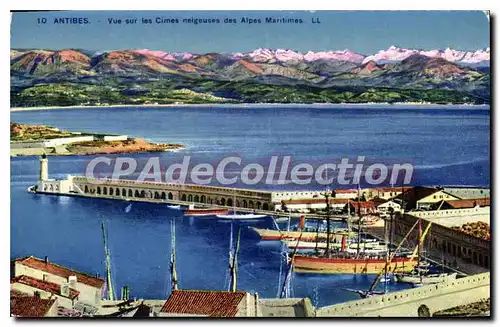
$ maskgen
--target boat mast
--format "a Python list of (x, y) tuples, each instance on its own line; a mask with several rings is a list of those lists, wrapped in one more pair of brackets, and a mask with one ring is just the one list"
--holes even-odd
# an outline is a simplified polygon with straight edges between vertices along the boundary
[(232, 285), (233, 264), (233, 255), (234, 257), (233, 250), (233, 222), (231, 222), (230, 231), (229, 250), (229, 259), (228, 270), (229, 278), (228, 287), (228, 291), (231, 291)]
[[(277, 295), (278, 299), (281, 295), (282, 289), (282, 285), (283, 265), (283, 260), (285, 263), (285, 268), (288, 264), (288, 259), (289, 261), (288, 253), (285, 249), (285, 243), (282, 243), (280, 255), (280, 266), (278, 282), (278, 288)], [(291, 214), (289, 211), (287, 226), (287, 232), (291, 231), (290, 230), (291, 220)], [(286, 279), (286, 275), (285, 273), (285, 277)]]
[(418, 222), (419, 222), (418, 227), (418, 243), (417, 248), (418, 252), (417, 255), (418, 255), (417, 260), (417, 266), (420, 266), (420, 259), (422, 251), (421, 247), (422, 245), (422, 239), (421, 241), (422, 235), (422, 226), (421, 219), (419, 219)]
[(107, 282), (106, 280), (108, 291), (107, 289), (108, 300), (113, 301), (114, 301), (114, 292), (112, 283), (111, 272), (110, 258), (109, 251), (107, 244), (107, 235), (104, 224), (104, 221), (102, 221), (101, 224), (102, 233), (104, 245), (105, 253), (105, 258), (106, 274)]
[(397, 252), (399, 251), (405, 241), (416, 227), (418, 223), (418, 221), (414, 223), (414, 224), (406, 234), (398, 245), (394, 252), (391, 255), (387, 260), (386, 258), (386, 263), (384, 267), (378, 274), (376, 278), (369, 289), (370, 290), (366, 293), (368, 294), (372, 293), (375, 288), (378, 284), (378, 283), (386, 268), (385, 266), (388, 266), (392, 261)]
[(358, 210), (358, 224), (357, 247), (357, 257), (359, 257), (360, 250), (361, 246), (361, 219), (360, 200), (360, 187), (358, 183), (358, 194), (357, 198)]
[(239, 249), (240, 241), (240, 236), (241, 228), (239, 228), (238, 231), (236, 243), (236, 247), (235, 252), (233, 257), (232, 270), (231, 286), (231, 290), (232, 292), (236, 292), (237, 286), (237, 258)]
[(303, 231), (301, 231), (295, 247), (290, 258), (287, 253), (288, 267), (288, 268), (279, 297), (282, 298), (287, 298), (290, 292), (290, 287), (291, 275), (293, 270), (293, 266), (294, 258), (297, 252), (298, 247), (302, 236)]
[(325, 257), (329, 258), (330, 256), (330, 209), (329, 198), (330, 194), (328, 188), (324, 194), (326, 203), (327, 224), (327, 237), (326, 246)]
[(351, 223), (350, 206), (350, 202), (348, 199), (348, 206), (347, 204), (348, 209), (347, 226), (347, 248), (349, 248), (351, 243), (350, 244), (351, 240), (350, 238), (351, 232)]
[(178, 284), (176, 268), (175, 261), (175, 222), (173, 219), (171, 222), (171, 258), (170, 262), (171, 272), (171, 291), (178, 290)]

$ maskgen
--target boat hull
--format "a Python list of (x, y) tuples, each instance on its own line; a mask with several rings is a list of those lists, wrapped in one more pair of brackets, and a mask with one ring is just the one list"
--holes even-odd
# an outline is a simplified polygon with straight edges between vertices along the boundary
[(229, 220), (244, 220), (261, 219), (266, 217), (268, 215), (256, 214), (221, 214), (216, 216), (220, 219)]
[(422, 278), (418, 276), (412, 276), (397, 274), (396, 276), (396, 280), (401, 283), (418, 284), (424, 284), (422, 285), (430, 284), (434, 284), (448, 281), (455, 280), (457, 275), (457, 273), (452, 273), (454, 274), (439, 274), (432, 276), (423, 276)]
[[(326, 239), (327, 235), (326, 233), (307, 232), (293, 231), (284, 231), (267, 229), (255, 228), (250, 228), (259, 235), (262, 240), (297, 240), (300, 236), (302, 241), (316, 241), (317, 238), (322, 239)], [(341, 242), (344, 235), (347, 235), (347, 232), (338, 232), (330, 234), (330, 238), (332, 241)], [(355, 236), (356, 234), (352, 232), (349, 236)]]
[[(379, 259), (373, 258), (360, 259), (336, 258), (325, 258), (309, 256), (296, 255), (293, 260), (294, 271), (298, 273), (331, 274), (377, 274), (385, 268), (386, 262), (384, 258)], [(400, 273), (412, 271), (417, 264), (418, 263), (416, 259), (406, 258), (394, 258), (387, 268), (387, 273)]]
[(189, 209), (184, 211), (184, 215), (189, 216), (204, 216), (219, 215), (223, 215), (228, 213), (228, 209)]

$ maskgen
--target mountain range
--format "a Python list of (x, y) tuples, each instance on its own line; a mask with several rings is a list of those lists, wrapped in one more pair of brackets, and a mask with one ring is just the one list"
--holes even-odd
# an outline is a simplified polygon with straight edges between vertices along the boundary
[[(146, 86), (160, 79), (167, 90), (182, 88), (234, 101), (248, 101), (240, 91), (226, 91), (228, 82), (237, 88), (243, 84), (253, 86), (257, 85), (298, 90), (305, 92), (319, 93), (323, 91), (334, 92), (349, 92), (353, 94), (375, 88), (388, 89), (394, 92), (419, 93), (437, 90), (450, 94), (454, 93), (453, 100), (462, 98), (464, 102), (489, 103), (490, 85), (490, 74), (489, 70), (490, 48), (474, 51), (405, 49), (392, 46), (369, 56), (348, 50), (326, 51), (303, 53), (287, 49), (258, 49), (245, 53), (179, 53), (147, 49), (137, 50), (91, 51), (76, 49), (55, 50), (35, 49), (12, 49), (10, 54), (11, 62), (11, 96), (22, 104), (26, 99), (22, 93), (41, 85), (62, 85), (81, 89), (84, 85), (102, 85), (123, 91), (131, 87), (147, 93), (152, 91)], [(394, 95), (389, 101), (409, 100), (425, 101), (426, 97), (415, 95), (410, 97)], [(320, 102), (327, 102), (332, 99), (318, 97)], [(341, 100), (349, 102), (349, 97), (347, 93)]]

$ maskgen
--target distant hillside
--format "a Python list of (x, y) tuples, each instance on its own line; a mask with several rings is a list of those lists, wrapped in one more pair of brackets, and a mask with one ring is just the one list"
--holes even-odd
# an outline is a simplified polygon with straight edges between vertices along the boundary
[(12, 106), (52, 106), (103, 104), (258, 102), (355, 102), (396, 102), (419, 101), (438, 103), (490, 103), (489, 49), (474, 52), (444, 51), (427, 51), (392, 48), (374, 55), (366, 56), (349, 51), (310, 52), (303, 54), (289, 50), (258, 49), (249, 53), (217, 53), (199, 54), (144, 50), (125, 50), (105, 52), (93, 52), (71, 49), (57, 51), (38, 49), (25, 50), (21, 49), (11, 50), (11, 96)]

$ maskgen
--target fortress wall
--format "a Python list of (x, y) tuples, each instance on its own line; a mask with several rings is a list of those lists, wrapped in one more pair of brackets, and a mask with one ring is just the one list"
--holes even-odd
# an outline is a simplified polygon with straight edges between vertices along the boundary
[(360, 300), (350, 301), (345, 303), (319, 308), (316, 311), (316, 316), (321, 317), (341, 316), (345, 317), (350, 316), (418, 316), (418, 309), (421, 305), (425, 305), (431, 314), (434, 312), (462, 305), (479, 301), (481, 299), (490, 297), (490, 273), (475, 275), (443, 283), (424, 286), (416, 288)]

